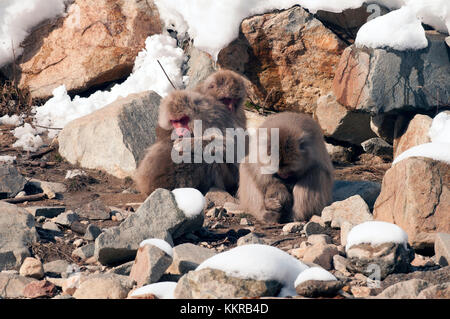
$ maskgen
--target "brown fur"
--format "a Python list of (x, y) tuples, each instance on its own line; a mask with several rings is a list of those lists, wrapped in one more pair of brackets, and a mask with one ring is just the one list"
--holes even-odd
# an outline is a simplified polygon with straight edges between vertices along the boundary
[[(240, 165), (240, 183), (238, 193), (242, 209), (254, 215), (260, 219), (272, 222), (303, 221), (307, 220), (314, 214), (320, 214), (323, 208), (331, 202), (333, 181), (333, 167), (325, 146), (321, 130), (317, 123), (307, 115), (288, 112), (283, 112), (268, 117), (260, 127), (265, 128), (279, 128), (279, 151), (280, 159), (278, 172), (274, 174), (264, 174), (260, 173), (261, 163), (248, 163), (248, 156), (245, 162)], [(269, 137), (269, 147), (271, 142)]]
[[(182, 90), (173, 92), (163, 99), (160, 106), (158, 122), (163, 130), (159, 130), (158, 141), (148, 149), (145, 156), (139, 165), (134, 178), (138, 188), (142, 193), (149, 195), (157, 188), (171, 189), (182, 187), (192, 187), (206, 193), (210, 187), (214, 186), (224, 189), (236, 188), (236, 181), (232, 181), (222, 172), (227, 164), (213, 163), (174, 163), (171, 158), (173, 143), (169, 134), (165, 134), (171, 129), (171, 120), (175, 120), (189, 115), (190, 120), (188, 125), (192, 138), (183, 138), (183, 142), (187, 141), (190, 143), (199, 137), (194, 136), (194, 120), (202, 120), (202, 134), (206, 129), (215, 127), (225, 134), (225, 128), (237, 127), (233, 117), (229, 117), (229, 110), (215, 99), (196, 92)], [(205, 143), (201, 140), (203, 146), (209, 142)]]

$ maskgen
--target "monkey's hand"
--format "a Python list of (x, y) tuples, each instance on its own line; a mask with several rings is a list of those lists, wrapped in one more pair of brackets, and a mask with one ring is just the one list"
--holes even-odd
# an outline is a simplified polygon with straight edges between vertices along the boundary
[(284, 184), (279, 183), (275, 183), (268, 186), (266, 190), (264, 198), (264, 202), (266, 209), (271, 211), (278, 212), (284, 209), (288, 209), (292, 204), (292, 194), (288, 190)]

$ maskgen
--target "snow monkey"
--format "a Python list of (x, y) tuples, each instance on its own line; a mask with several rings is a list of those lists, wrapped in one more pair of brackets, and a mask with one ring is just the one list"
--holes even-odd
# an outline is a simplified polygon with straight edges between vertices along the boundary
[[(276, 142), (271, 139), (270, 129), (278, 128), (279, 140), (279, 165), (274, 169), (272, 174), (262, 173), (262, 165), (259, 159), (253, 163), (248, 162), (248, 155), (240, 167), (240, 183), (238, 191), (241, 208), (262, 220), (270, 222), (305, 221), (315, 214), (320, 214), (323, 208), (331, 202), (333, 181), (333, 167), (325, 146), (321, 129), (315, 121), (307, 115), (289, 112), (283, 112), (268, 117), (259, 128), (266, 128), (268, 132), (267, 139), (268, 155), (274, 155), (270, 153), (271, 143)], [(258, 129), (258, 135), (263, 134)]]
[[(194, 91), (180, 90), (171, 93), (161, 101), (158, 121), (160, 128), (167, 131), (173, 130), (172, 137), (177, 138), (174, 143), (169, 134), (160, 134), (157, 142), (150, 147), (138, 167), (134, 178), (138, 188), (142, 193), (149, 195), (157, 188), (172, 189), (182, 187), (193, 187), (204, 193), (214, 186), (224, 189), (235, 188), (237, 181), (226, 173), (225, 153), (215, 148), (211, 152), (214, 156), (213, 160), (209, 161), (202, 157), (205, 148), (210, 146), (211, 141), (217, 142), (225, 148), (224, 144), (226, 140), (216, 136), (212, 129), (216, 127), (225, 138), (227, 128), (236, 128), (237, 124), (227, 108), (223, 104), (211, 97)], [(178, 158), (190, 159), (184, 162), (174, 160), (174, 151)]]

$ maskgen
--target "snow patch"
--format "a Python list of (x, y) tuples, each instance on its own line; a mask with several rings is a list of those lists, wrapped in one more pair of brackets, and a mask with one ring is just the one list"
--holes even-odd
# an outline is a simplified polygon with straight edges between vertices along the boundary
[(194, 188), (178, 188), (171, 191), (174, 195), (178, 207), (183, 211), (187, 218), (193, 218), (202, 212), (204, 208), (206, 202), (205, 198), (201, 192)]
[(362, 244), (379, 245), (385, 243), (392, 243), (403, 244), (406, 250), (407, 247), (408, 236), (404, 230), (398, 226), (394, 224), (386, 222), (378, 221), (370, 221), (359, 224), (352, 228), (347, 237), (346, 251), (351, 247), (355, 245)]
[(64, 13), (66, 0), (29, 0), (25, 1), (15, 0), (2, 0), (0, 3), (0, 67), (18, 57), (22, 54), (23, 50), (20, 46), (21, 42), (28, 36), (33, 27), (46, 20), (60, 15)]
[(164, 240), (156, 238), (150, 238), (152, 239), (147, 239), (141, 242), (139, 246), (139, 247), (143, 247), (146, 245), (152, 245), (157, 247), (163, 251), (168, 255), (172, 257), (173, 257), (173, 249), (171, 245)]
[(0, 163), (4, 163), (9, 164), (13, 163), (16, 159), (16, 156), (4, 155), (5, 156), (0, 156)]
[(405, 151), (395, 158), (392, 165), (394, 165), (403, 160), (410, 157), (423, 157), (430, 158), (437, 161), (441, 161), (450, 164), (450, 114), (446, 112), (441, 112), (433, 118), (432, 124), (427, 135), (431, 138), (431, 142), (415, 146)]
[(13, 130), (14, 137), (18, 139), (12, 146), (18, 148), (20, 147), (24, 149), (22, 150), (34, 152), (43, 144), (42, 138), (38, 135), (40, 131), (34, 128), (30, 124), (26, 123), (24, 125)]
[(208, 268), (224, 271), (229, 276), (245, 279), (266, 280), (275, 280), (281, 283), (283, 286), (279, 296), (292, 296), (296, 295), (294, 283), (299, 274), (309, 267), (285, 252), (275, 247), (267, 245), (254, 244), (250, 244), (236, 247), (230, 250), (216, 255), (206, 260), (199, 265), (196, 270)]
[(22, 124), (23, 122), (22, 116), (19, 116), (14, 114), (14, 115), (11, 116), (5, 115), (2, 117), (0, 117), (0, 124), (5, 125), (11, 125), (18, 126)]
[(84, 171), (77, 169), (73, 169), (75, 170), (68, 170), (66, 173), (65, 179), (69, 179), (73, 178), (77, 176), (87, 176), (87, 175)]
[(299, 274), (295, 281), (294, 287), (295, 286), (296, 287), (300, 284), (309, 280), (330, 281), (336, 281), (337, 279), (335, 276), (326, 270), (320, 267), (312, 267), (307, 269), (306, 269)]
[(135, 290), (130, 294), (130, 297), (137, 297), (142, 296), (147, 294), (151, 294), (155, 295), (158, 299), (175, 299), (174, 294), (175, 289), (177, 284), (176, 282), (160, 282), (152, 284), (146, 285)]

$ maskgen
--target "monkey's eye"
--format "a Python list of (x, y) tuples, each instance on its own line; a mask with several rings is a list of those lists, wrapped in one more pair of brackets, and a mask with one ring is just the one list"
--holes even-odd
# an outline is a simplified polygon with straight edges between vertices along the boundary
[(299, 141), (299, 145), (298, 147), (300, 151), (305, 151), (307, 146), (307, 142), (302, 140)]

